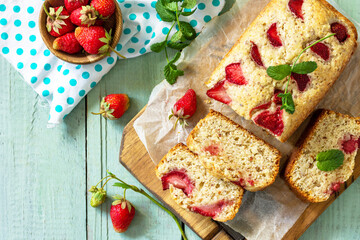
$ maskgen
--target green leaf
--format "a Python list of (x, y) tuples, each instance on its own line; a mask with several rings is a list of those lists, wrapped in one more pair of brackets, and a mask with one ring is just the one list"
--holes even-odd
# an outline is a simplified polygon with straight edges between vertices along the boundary
[(178, 76), (180, 76), (184, 75), (184, 72), (180, 70), (177, 70), (177, 68), (174, 64), (170, 63), (164, 67), (164, 73), (165, 77), (169, 84), (173, 85), (176, 81)]
[(180, 21), (180, 30), (185, 38), (188, 40), (192, 40), (196, 38), (196, 33), (194, 29), (188, 22)]
[(170, 3), (166, 3), (164, 4), (163, 2), (163, 6), (167, 9), (174, 12), (178, 9), (178, 4), (175, 2), (168, 2)]
[(196, 7), (193, 11), (189, 12), (184, 12), (184, 11), (180, 13), (181, 15), (185, 16), (189, 16), (193, 14), (197, 9)]
[(302, 62), (298, 64), (294, 65), (292, 72), (294, 72), (298, 74), (307, 74), (312, 72), (316, 70), (317, 66), (317, 63), (313, 61), (308, 61), (306, 62)]
[(166, 41), (162, 41), (162, 42), (155, 43), (150, 46), (150, 47), (153, 52), (157, 52), (157, 53), (162, 51), (165, 47), (166, 45)]
[(188, 43), (174, 42), (172, 42), (170, 41), (167, 46), (170, 48), (178, 50), (182, 50), (183, 49), (189, 45)]
[(132, 187), (129, 185), (124, 183), (118, 182), (116, 183), (114, 183), (113, 186), (118, 187), (125, 189), (129, 189)]
[(174, 35), (173, 33), (173, 36), (172, 36), (170, 41), (173, 42), (177, 42), (181, 40), (182, 36), (183, 36), (181, 31), (177, 31)]
[(290, 114), (293, 114), (295, 111), (295, 107), (293, 99), (291, 93), (282, 93), (277, 95), (282, 98), (282, 104), (281, 109), (286, 109), (284, 110)]
[(181, 54), (180, 52), (177, 52), (173, 58), (173, 59), (168, 63), (173, 64), (180, 58)]
[(336, 169), (342, 165), (344, 160), (344, 153), (340, 150), (336, 149), (332, 149), (330, 150), (321, 152), (317, 154), (316, 158), (317, 162), (317, 166), (319, 170), (324, 171), (331, 171)]
[(283, 65), (271, 66), (267, 68), (267, 75), (276, 80), (282, 80), (291, 74), (291, 66), (286, 64)]
[(184, 0), (182, 5), (181, 6), (182, 8), (186, 8), (191, 9), (195, 7), (197, 2), (195, 1), (197, 0)]
[(156, 5), (155, 6), (156, 11), (159, 15), (162, 20), (166, 22), (172, 22), (176, 20), (176, 16), (175, 13), (169, 10), (163, 5), (161, 1), (157, 1)]

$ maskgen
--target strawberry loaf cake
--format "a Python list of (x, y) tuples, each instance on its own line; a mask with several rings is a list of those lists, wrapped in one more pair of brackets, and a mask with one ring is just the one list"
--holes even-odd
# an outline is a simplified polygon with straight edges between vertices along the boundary
[[(265, 129), (279, 140), (283, 142), (287, 140), (298, 127), (314, 109), (319, 102), (325, 95), (344, 69), (357, 45), (357, 33), (353, 24), (328, 3), (324, 0), (272, 0), (262, 11), (242, 35), (220, 63), (206, 83), (209, 88), (207, 95), (212, 98), (230, 106), (239, 115)], [(267, 67), (286, 64), (291, 65), (302, 50), (316, 41), (334, 33), (336, 34), (315, 45), (303, 53), (298, 62), (312, 61), (317, 63), (317, 70), (307, 74), (300, 74), (292, 73), (287, 90), (292, 94), (295, 108), (295, 112), (291, 114), (281, 108), (282, 101), (278, 94), (284, 92), (287, 84), (287, 78), (277, 81), (268, 76)]]
[(197, 154), (193, 153), (183, 144), (179, 143), (167, 153), (156, 167), (156, 175), (162, 182), (163, 190), (170, 189), (171, 196), (175, 202), (185, 209), (206, 216), (211, 217), (215, 220), (223, 222), (234, 218), (241, 204), (243, 193), (244, 192), (242, 188), (228, 181), (224, 181), (215, 177), (206, 171), (198, 159)]
[[(353, 173), (355, 162), (355, 158), (360, 142), (360, 119), (355, 118), (328, 110), (323, 110), (318, 115), (313, 125), (304, 135), (303, 141), (299, 146), (297, 150), (293, 152), (285, 171), (285, 179), (294, 192), (301, 198), (306, 201), (313, 202), (320, 202), (325, 201), (330, 197), (332, 193), (339, 191), (341, 184), (348, 180)], [(320, 157), (319, 153), (326, 151), (326, 157), (322, 159), (328, 161), (325, 166), (319, 166)], [(336, 158), (339, 153), (343, 161), (336, 165)], [(338, 153), (334, 154), (334, 151)]]
[(230, 181), (250, 191), (257, 191), (265, 188), (274, 182), (279, 170), (279, 166), (281, 155), (278, 150), (252, 134), (238, 124), (234, 122), (220, 113), (210, 109), (209, 114), (196, 125), (187, 138), (187, 144), (190, 150), (198, 154), (201, 162), (208, 172), (215, 176), (225, 180)]

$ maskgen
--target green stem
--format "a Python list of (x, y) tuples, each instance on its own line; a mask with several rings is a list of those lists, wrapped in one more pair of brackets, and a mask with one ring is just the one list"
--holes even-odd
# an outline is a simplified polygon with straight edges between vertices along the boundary
[[(167, 45), (168, 38), (171, 31), (175, 24), (175, 23), (174, 21), (166, 36), (165, 42), (166, 42)], [(165, 48), (164, 47), (167, 62), (169, 63), (169, 60), (166, 45)]]
[(183, 230), (179, 221), (173, 213), (159, 203), (159, 202), (149, 195), (142, 189), (137, 188), (136, 186), (130, 185), (126, 183), (114, 175), (111, 177), (131, 187), (131, 191), (132, 190), (141, 194), (145, 196), (154, 203), (170, 215), (175, 221), (179, 229), (184, 240), (187, 240), (187, 238), (184, 231)]
[(112, 179), (114, 178), (112, 177), (110, 177), (102, 186), (103, 189), (107, 183), (108, 182)]
[[(299, 59), (304, 52), (313, 46), (322, 41), (326, 39), (335, 35), (337, 33), (332, 33), (334, 34), (331, 34), (316, 41), (310, 45), (303, 49), (297, 57), (293, 64), (292, 64), (290, 72), (293, 72), (293, 69)], [(284, 94), (288, 92), (287, 91), (290, 79), (290, 76), (288, 76), (287, 84)]]
[(43, 4), (43, 8), (48, 17), (49, 17), (53, 20), (55, 20), (53, 16), (50, 15), (45, 5), (46, 4)]
[[(178, 8), (176, 8), (176, 20), (180, 31), (180, 26), (179, 17)], [(181, 8), (180, 13), (182, 10)]]
[(124, 59), (126, 59), (126, 57), (122, 55), (118, 52), (112, 47), (109, 45), (109, 48), (120, 57)]
[[(109, 177), (112, 177), (108, 175), (107, 176), (101, 179), (95, 186), (96, 187), (105, 179)], [(93, 112), (93, 114), (94, 114), (94, 113)]]

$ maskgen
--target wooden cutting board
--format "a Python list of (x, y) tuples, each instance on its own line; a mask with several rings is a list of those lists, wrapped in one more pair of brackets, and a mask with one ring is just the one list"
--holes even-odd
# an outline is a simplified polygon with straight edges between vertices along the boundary
[[(155, 174), (155, 166), (138, 136), (133, 127), (134, 121), (142, 114), (145, 109), (144, 107), (124, 128), (120, 152), (120, 163), (135, 177), (159, 200), (179, 218), (203, 239), (224, 240), (229, 240), (232, 238), (225, 233), (219, 225), (210, 218), (186, 211), (181, 208), (171, 199), (169, 191), (163, 191), (161, 181), (158, 180)], [(347, 187), (351, 185), (360, 174), (360, 154), (358, 154), (356, 160), (354, 173), (345, 184), (343, 184), (340, 192), (332, 196), (328, 201), (321, 203), (314, 203), (309, 205), (292, 227), (285, 235), (283, 239), (298, 239), (317, 218)]]

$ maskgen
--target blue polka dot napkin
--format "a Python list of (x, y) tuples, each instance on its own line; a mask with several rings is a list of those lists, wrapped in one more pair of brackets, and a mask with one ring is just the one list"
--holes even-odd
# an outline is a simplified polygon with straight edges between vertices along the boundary
[[(29, 1), (25, 0), (0, 0), (0, 52), (19, 72), (27, 83), (50, 104), (49, 125), (59, 124), (84, 97), (116, 63), (117, 57), (114, 53), (99, 62), (87, 65), (76, 65), (65, 62), (57, 58), (48, 50), (43, 42), (38, 29), (38, 16), (44, 0)], [(116, 48), (120, 53), (128, 58), (135, 57), (150, 52), (150, 45), (156, 42), (163, 41), (172, 23), (162, 22), (155, 10), (156, 1), (146, 0), (118, 0), (123, 16), (123, 33)], [(203, 28), (204, 24), (219, 14), (224, 5), (224, 1), (216, 0), (209, 1), (205, 0), (199, 0), (196, 13), (186, 18), (198, 33)]]

